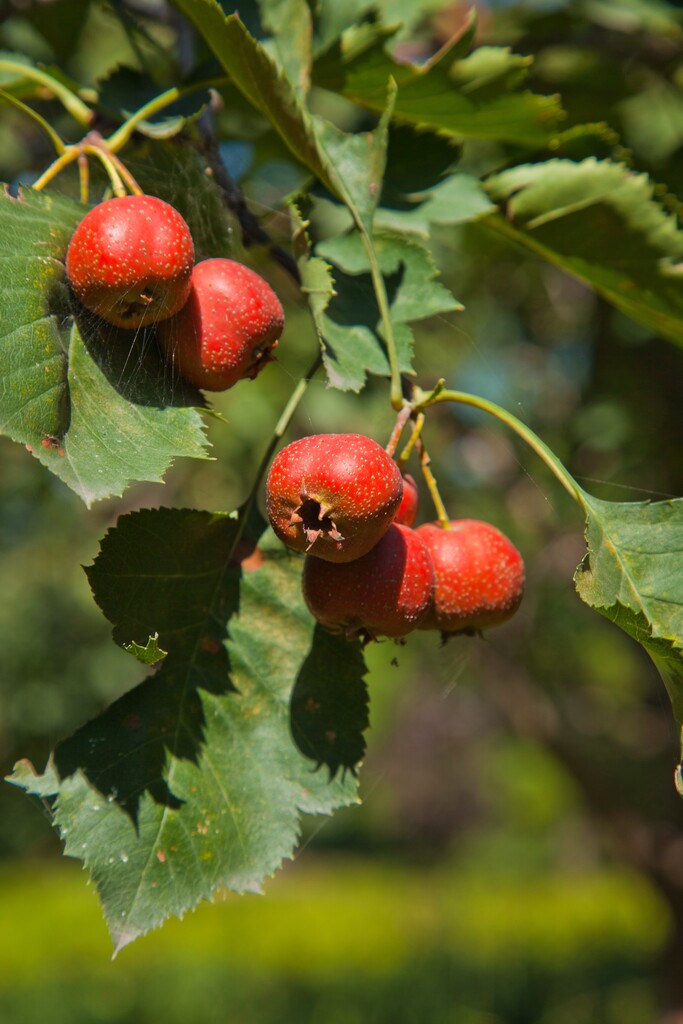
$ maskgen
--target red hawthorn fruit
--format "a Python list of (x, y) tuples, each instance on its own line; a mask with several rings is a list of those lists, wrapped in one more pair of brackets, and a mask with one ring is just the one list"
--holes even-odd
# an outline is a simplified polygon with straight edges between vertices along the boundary
[(394, 519), (395, 523), (408, 526), (412, 526), (417, 515), (419, 500), (419, 496), (417, 486), (413, 477), (409, 474), (403, 474), (403, 491), (402, 500)]
[(304, 437), (282, 449), (273, 462), (266, 484), (267, 513), (274, 531), (283, 542), (298, 551), (308, 551), (319, 558), (335, 562), (347, 562), (361, 557), (375, 545), (386, 531), (400, 505), (402, 494), (402, 478), (396, 463), (376, 441), (360, 434), (322, 434)]
[(147, 195), (129, 195), (108, 200), (94, 207), (77, 226), (66, 251), (66, 272), (73, 291), (84, 306), (116, 326), (133, 329), (170, 317), (182, 307), (188, 298), (194, 257), (194, 247), (189, 227), (177, 210), (159, 198)]
[(157, 336), (166, 357), (184, 378), (200, 389), (215, 391), (227, 390), (243, 378), (254, 379), (272, 357), (272, 351), (277, 345), (284, 326), (284, 311), (275, 293), (261, 276), (241, 263), (223, 258), (212, 258), (196, 264), (192, 276), (192, 285), (188, 301), (176, 317), (159, 325)]
[(449, 530), (436, 523), (424, 524), (416, 530), (428, 548), (434, 565), (436, 580), (433, 602), (421, 624), (420, 629), (437, 629), (444, 633), (473, 632), (502, 623), (512, 616), (519, 606), (524, 589), (525, 571), (521, 555), (507, 537), (493, 525), (481, 521), (465, 519), (451, 521)]
[(379, 636), (401, 638), (417, 627), (428, 609), (434, 589), (435, 575), (428, 549), (418, 534), (407, 526), (392, 523), (379, 541), (368, 553), (353, 561), (336, 564), (310, 555), (305, 558), (303, 576), (303, 592), (307, 605), (317, 621), (332, 632), (345, 634), (347, 638), (375, 639)]

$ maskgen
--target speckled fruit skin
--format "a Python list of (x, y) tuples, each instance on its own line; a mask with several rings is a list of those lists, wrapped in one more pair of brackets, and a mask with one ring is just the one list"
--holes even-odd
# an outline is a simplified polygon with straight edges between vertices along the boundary
[(135, 329), (172, 316), (182, 307), (188, 298), (194, 258), (194, 247), (189, 228), (179, 212), (160, 199), (147, 195), (129, 195), (108, 200), (93, 208), (78, 225), (70, 241), (66, 256), (67, 277), (75, 294), (84, 306), (118, 327)]
[(435, 523), (422, 525), (415, 530), (428, 547), (434, 565), (436, 581), (432, 603), (420, 625), (420, 629), (437, 629), (446, 634), (458, 632), (475, 632), (504, 622), (514, 614), (522, 599), (525, 577), (524, 563), (519, 552), (504, 534), (491, 524), (476, 520), (452, 520), (448, 530)]
[(402, 499), (394, 519), (395, 523), (408, 526), (412, 526), (416, 518), (419, 504), (419, 496), (417, 486), (413, 477), (409, 474), (403, 474), (403, 492)]
[(241, 263), (223, 258), (213, 258), (196, 264), (192, 276), (192, 285), (188, 301), (176, 317), (159, 325), (157, 337), (167, 359), (183, 377), (198, 388), (214, 391), (226, 390), (242, 379), (254, 379), (272, 357), (272, 351), (276, 346), (284, 327), (284, 311), (275, 293), (261, 276)]
[(373, 548), (386, 531), (400, 505), (403, 489), (401, 473), (393, 460), (377, 442), (361, 434), (321, 434), (308, 436), (285, 447), (274, 460), (266, 484), (267, 513), (274, 531), (283, 542), (298, 551), (308, 551), (316, 557), (333, 562), (347, 562), (359, 558)]
[(408, 527), (393, 523), (381, 539), (367, 554), (351, 562), (336, 564), (309, 555), (304, 559), (303, 594), (310, 611), (321, 624), (332, 632), (345, 634), (349, 639), (360, 636), (367, 640), (382, 636), (399, 639), (418, 627), (430, 604), (435, 583), (434, 569), (427, 547), (417, 533)]

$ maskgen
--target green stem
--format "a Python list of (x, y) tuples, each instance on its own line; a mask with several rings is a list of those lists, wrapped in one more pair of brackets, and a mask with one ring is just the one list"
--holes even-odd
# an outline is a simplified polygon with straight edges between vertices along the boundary
[(398, 413), (395, 424), (385, 449), (388, 454), (393, 457), (395, 453), (397, 446), (404, 428), (412, 413), (412, 409), (410, 404), (406, 402)]
[(550, 448), (525, 424), (512, 414), (497, 404), (475, 395), (453, 390), (445, 390), (418, 403), (416, 409), (443, 402), (454, 402), (477, 408), (487, 412), (507, 425), (537, 453), (576, 502), (582, 504), (581, 490), (576, 482)]
[(440, 494), (436, 480), (431, 470), (430, 465), (431, 459), (420, 437), (416, 440), (417, 449), (419, 453), (420, 467), (434, 505), (440, 525), (445, 529), (450, 529), (450, 519)]
[(413, 449), (419, 438), (423, 427), (425, 418), (424, 413), (420, 412), (415, 418), (415, 423), (410, 437), (404, 447), (397, 461), (400, 469), (406, 464), (411, 454)]
[(32, 188), (36, 191), (40, 191), (66, 167), (78, 159), (79, 154), (77, 146), (69, 146), (65, 150), (43, 173), (33, 184)]
[(127, 195), (126, 189), (115, 165), (105, 148), (97, 144), (82, 144), (81, 149), (82, 153), (96, 157), (103, 165), (109, 177), (115, 196), (120, 197)]
[(398, 412), (403, 405), (401, 378), (395, 339), (384, 278), (379, 265), (372, 240), (361, 222), (356, 218), (357, 224), (370, 266), (371, 275), (384, 330), (384, 336), (391, 373), (391, 389), (390, 393), (392, 407)]
[(140, 124), (152, 116), (178, 100), (196, 91), (224, 82), (224, 78), (206, 80), (182, 88), (173, 87), (149, 101), (127, 119), (106, 141), (107, 148), (113, 153), (118, 153), (130, 139)]
[(28, 79), (36, 82), (48, 89), (62, 104), (78, 123), (85, 127), (89, 127), (94, 117), (93, 111), (77, 96), (67, 87), (47, 73), (28, 65), (8, 60), (0, 60), (0, 73), (5, 72), (16, 74), (18, 79)]
[(39, 114), (20, 100), (4, 90), (0, 88), (0, 99), (16, 107), (33, 120), (42, 128), (49, 137), (58, 155), (62, 155), (65, 151), (66, 147), (63, 141), (48, 122)]
[(79, 183), (80, 189), (80, 200), (83, 205), (88, 205), (89, 199), (89, 166), (86, 155), (82, 153), (78, 157)]

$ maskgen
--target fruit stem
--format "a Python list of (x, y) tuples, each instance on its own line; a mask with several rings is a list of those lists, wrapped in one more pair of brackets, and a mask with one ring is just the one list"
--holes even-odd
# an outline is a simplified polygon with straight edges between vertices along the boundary
[(535, 451), (551, 470), (570, 495), (577, 503), (582, 504), (581, 489), (554, 453), (530, 428), (515, 416), (497, 404), (475, 395), (453, 390), (444, 390), (429, 396), (415, 407), (420, 409), (442, 402), (454, 402), (478, 408), (494, 416), (509, 427)]
[(49, 123), (39, 114), (20, 100), (4, 90), (0, 88), (0, 99), (16, 107), (28, 116), (43, 129), (50, 139), (58, 155), (62, 155), (66, 149), (65, 144)]
[(79, 155), (78, 147), (74, 146), (68, 146), (59, 158), (55, 160), (31, 186), (36, 191), (40, 191), (61, 172), (64, 168), (78, 159)]
[(103, 146), (93, 142), (83, 143), (79, 146), (82, 153), (97, 157), (103, 165), (109, 177), (115, 197), (121, 197), (127, 194), (125, 186), (117, 168), (112, 158)]
[(423, 412), (419, 412), (415, 418), (415, 424), (412, 433), (398, 459), (398, 463), (400, 467), (404, 466), (408, 460), (416, 443), (420, 436), (425, 420), (425, 416)]
[(83, 141), (93, 145), (101, 151), (112, 164), (122, 179), (128, 187), (129, 191), (134, 194), (140, 195), (144, 194), (143, 190), (139, 185), (127, 167), (115, 153), (111, 151), (108, 144), (99, 133), (93, 132)]
[(430, 467), (431, 460), (426, 448), (423, 443), (422, 439), (418, 436), (415, 441), (417, 448), (421, 470), (431, 496), (437, 515), (440, 525), (445, 529), (450, 529), (450, 519), (438, 489), (438, 485)]
[(411, 404), (406, 402), (403, 407), (398, 413), (391, 435), (385, 449), (388, 455), (393, 457), (404, 428), (412, 413)]
[(358, 218), (355, 218), (368, 259), (375, 293), (381, 317), (391, 374), (391, 382), (390, 397), (392, 406), (397, 412), (402, 409), (403, 403), (402, 385), (394, 332), (384, 278), (380, 268), (373, 242), (365, 227)]
[(84, 127), (89, 127), (94, 117), (93, 111), (75, 94), (66, 86), (54, 78), (49, 74), (31, 66), (9, 60), (0, 60), (0, 72), (16, 73), (18, 79), (27, 79), (32, 80), (45, 87), (58, 99), (75, 120)]
[(213, 78), (181, 88), (172, 87), (146, 103), (128, 118), (106, 141), (106, 145), (111, 153), (118, 153), (127, 143), (142, 122), (178, 100), (194, 92), (226, 81), (226, 78)]
[(87, 205), (89, 201), (89, 166), (87, 158), (84, 153), (80, 153), (78, 157), (79, 182), (80, 190), (80, 200), (82, 204)]

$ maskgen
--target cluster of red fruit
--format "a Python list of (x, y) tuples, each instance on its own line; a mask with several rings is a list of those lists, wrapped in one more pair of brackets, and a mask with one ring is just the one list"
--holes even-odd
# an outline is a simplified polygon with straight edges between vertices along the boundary
[(201, 389), (220, 391), (232, 387), (239, 379), (254, 379), (269, 360), (284, 328), (284, 313), (276, 294), (259, 275), (239, 262), (219, 257), (194, 264), (194, 245), (188, 225), (175, 208), (151, 195), (131, 195), (110, 199), (93, 208), (77, 226), (66, 254), (67, 277), (77, 298), (85, 307), (117, 327), (133, 329), (157, 323), (157, 338), (166, 357), (184, 378)]
[(306, 437), (285, 447), (274, 460), (267, 481), (267, 513), (275, 533), (289, 547), (306, 553), (303, 576), (303, 593), (310, 611), (324, 627), (352, 638), (403, 637), (416, 628), (440, 630), (443, 635), (473, 632), (504, 622), (515, 612), (522, 598), (525, 574), (521, 554), (494, 525), (475, 520), (454, 520), (448, 524), (430, 523), (411, 529), (417, 513), (417, 489), (413, 478), (402, 475), (395, 461), (373, 440), (360, 434), (325, 434)]

